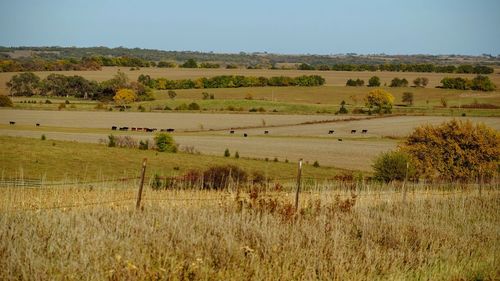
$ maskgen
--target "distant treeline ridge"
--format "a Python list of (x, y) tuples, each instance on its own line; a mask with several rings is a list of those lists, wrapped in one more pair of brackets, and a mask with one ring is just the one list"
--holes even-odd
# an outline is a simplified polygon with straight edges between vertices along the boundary
[(268, 66), (225, 63), (224, 65), (208, 62), (198, 63), (193, 59), (189, 59), (181, 64), (170, 61), (151, 61), (135, 57), (121, 56), (117, 57), (99, 56), (85, 57), (79, 59), (74, 58), (60, 59), (28, 58), (20, 59), (0, 59), (0, 72), (46, 71), (94, 70), (99, 70), (104, 66), (114, 66), (138, 68), (139, 67), (149, 67), (172, 68), (178, 67), (189, 68), (219, 68), (224, 67), (228, 69), (241, 68), (253, 69), (257, 68), (280, 69), (314, 70), (325, 71), (380, 71), (403, 72), (467, 73), (474, 74), (490, 74), (495, 71), (492, 67), (481, 65), (462, 64), (457, 66), (455, 65), (442, 65), (427, 63), (416, 63), (352, 64), (345, 63), (337, 64), (321, 64), (315, 65), (303, 63), (290, 66), (283, 68), (279, 68), (274, 64)]

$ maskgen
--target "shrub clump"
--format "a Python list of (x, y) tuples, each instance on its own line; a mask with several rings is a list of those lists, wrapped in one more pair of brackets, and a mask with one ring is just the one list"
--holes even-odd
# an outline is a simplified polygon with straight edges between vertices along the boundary
[(156, 147), (159, 152), (169, 152), (176, 153), (178, 148), (178, 147), (173, 138), (170, 134), (166, 133), (159, 133), (155, 135), (154, 139)]
[(500, 135), (497, 131), (482, 124), (473, 125), (470, 121), (461, 121), (453, 120), (436, 126), (426, 125), (417, 128), (407, 139), (405, 143), (401, 146), (401, 150), (409, 154), (415, 166), (418, 176), (422, 176), (429, 179), (438, 180), (469, 182), (476, 180), (491, 180), (495, 173), (499, 170), (500, 150)]
[(214, 189), (219, 190), (228, 188), (230, 183), (238, 184), (246, 182), (248, 178), (248, 174), (244, 170), (237, 166), (233, 165), (223, 165), (211, 167), (203, 172), (203, 188)]
[(375, 179), (387, 182), (397, 180), (401, 181), (405, 179), (405, 177), (412, 177), (415, 173), (413, 166), (410, 163), (410, 158), (408, 154), (398, 151), (392, 151), (390, 152), (382, 153), (377, 157), (373, 166), (375, 172), (374, 177)]
[(13, 103), (11, 99), (7, 96), (3, 95), (0, 95), (0, 107), (13, 107)]

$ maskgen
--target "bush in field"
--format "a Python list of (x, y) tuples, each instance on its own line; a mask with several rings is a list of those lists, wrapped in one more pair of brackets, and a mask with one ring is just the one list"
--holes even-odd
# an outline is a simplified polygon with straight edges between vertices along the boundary
[(353, 80), (355, 79), (348, 79), (346, 83), (346, 86), (351, 86), (355, 87), (364, 86), (364, 80), (362, 80), (358, 78), (359, 79)]
[(167, 133), (157, 133), (154, 138), (156, 147), (158, 151), (163, 152), (169, 152), (176, 153), (177, 151), (177, 145), (171, 135)]
[(348, 112), (347, 108), (345, 107), (346, 103), (343, 99), (340, 104), (340, 108), (338, 112), (336, 113), (341, 114), (347, 114)]
[(410, 163), (410, 158), (408, 154), (398, 151), (390, 151), (392, 152), (381, 153), (375, 160), (373, 166), (375, 173), (374, 175), (375, 179), (387, 182), (395, 180), (399, 180), (400, 181), (404, 180), (406, 176), (411, 177), (415, 174), (413, 166)]
[(370, 78), (368, 82), (368, 87), (379, 87), (381, 83), (380, 80), (381, 79), (377, 76), (374, 76)]
[(108, 136), (108, 147), (116, 147), (116, 140), (115, 136), (111, 134), (111, 135)]
[(200, 108), (199, 104), (198, 104), (194, 102), (190, 103), (188, 106), (188, 110), (200, 110)]
[(425, 77), (418, 77), (413, 80), (413, 84), (417, 87), (426, 87), (428, 85), (429, 79)]
[(235, 184), (239, 183), (243, 183), (247, 181), (248, 175), (244, 170), (237, 166), (231, 165), (225, 165), (223, 166), (215, 166), (211, 167), (203, 172), (203, 182), (204, 188), (221, 190), (227, 188), (231, 182)]
[(180, 104), (179, 106), (175, 107), (175, 110), (181, 111), (184, 110), (188, 110), (189, 108), (187, 104), (185, 103)]
[(408, 153), (412, 159), (416, 169), (417, 175), (430, 179), (439, 180), (469, 182), (479, 179), (490, 180), (499, 169), (500, 151), (500, 135), (497, 131), (482, 124), (473, 125), (470, 121), (461, 121), (453, 120), (436, 126), (426, 125), (418, 128), (412, 133), (401, 147), (402, 151)]
[(396, 77), (397, 78), (392, 79), (391, 84), (390, 82), (390, 87), (406, 87), (408, 86), (408, 82), (407, 79), (404, 78), (400, 79)]
[(367, 96), (365, 97), (366, 105), (371, 109), (373, 108), (375, 113), (391, 113), (394, 100), (394, 97), (388, 92), (384, 90), (380, 89), (376, 89), (374, 90), (369, 92)]
[(171, 90), (170, 89), (167, 93), (170, 99), (174, 99), (177, 95), (177, 93), (175, 91)]
[(142, 141), (142, 139), (139, 143), (139, 149), (142, 150), (148, 150), (149, 148), (149, 140)]
[(228, 148), (226, 148), (224, 152), (224, 157), (230, 157), (230, 152)]
[(12, 101), (9, 97), (4, 95), (0, 95), (0, 107), (13, 107), (13, 105)]

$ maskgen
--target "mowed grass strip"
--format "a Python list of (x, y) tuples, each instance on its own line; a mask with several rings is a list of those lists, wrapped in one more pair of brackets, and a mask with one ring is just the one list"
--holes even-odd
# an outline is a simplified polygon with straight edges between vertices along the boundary
[[(287, 178), (296, 176), (296, 163), (289, 163), (249, 159), (243, 158), (238, 159), (222, 157), (223, 148), (221, 148), (221, 157), (197, 154), (177, 153), (162, 153), (151, 150), (146, 151), (137, 149), (121, 148), (110, 148), (104, 145), (51, 140), (45, 140), (16, 137), (0, 137), (0, 173), (3, 178), (28, 178), (39, 179), (43, 178), (50, 181), (67, 180), (86, 180), (126, 178), (139, 176), (142, 159), (148, 158), (147, 176), (150, 177), (156, 174), (167, 176), (173, 176), (182, 174), (190, 169), (204, 170), (213, 165), (223, 165), (230, 164), (239, 166), (251, 173), (259, 171), (272, 178)], [(332, 177), (341, 170), (329, 167), (312, 167), (312, 165), (305, 165), (303, 173), (306, 177), (325, 178)]]

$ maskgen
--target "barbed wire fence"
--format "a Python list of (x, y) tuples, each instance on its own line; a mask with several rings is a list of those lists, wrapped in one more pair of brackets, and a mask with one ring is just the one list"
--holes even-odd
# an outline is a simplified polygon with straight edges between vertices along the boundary
[[(410, 195), (446, 196), (477, 192), (481, 195), (481, 191), (498, 190), (498, 181), (496, 176), (492, 181), (487, 183), (481, 182), (458, 184), (442, 182), (408, 182), (404, 184), (400, 182), (382, 183), (362, 180), (343, 181), (332, 178), (328, 179), (302, 176), (300, 171), (297, 177), (278, 177), (268, 178), (257, 184), (251, 181), (245, 183), (245, 187), (251, 188), (257, 186), (263, 191), (260, 196), (265, 197), (277, 197), (280, 193), (293, 194), (296, 186), (296, 203), (298, 209), (298, 199), (299, 193), (309, 195), (319, 195), (334, 191), (340, 196), (349, 196), (353, 194), (357, 197), (367, 197), (378, 198), (400, 194), (406, 192)], [(145, 183), (149, 188), (156, 177), (145, 177), (144, 173), (139, 177), (128, 177), (83, 181), (47, 181), (43, 179), (18, 178), (10, 179), (0, 178), (0, 188), (18, 189), (16, 188), (41, 190), (57, 187), (86, 188), (92, 190), (102, 184), (126, 185), (128, 187), (138, 187), (138, 182)], [(80, 208), (92, 206), (130, 203), (136, 201), (137, 206), (141, 205), (141, 200), (150, 202), (173, 201), (216, 201), (227, 200), (237, 189), (243, 187), (241, 183), (232, 181), (230, 176), (227, 190), (223, 191), (212, 197), (189, 197), (184, 198), (172, 197), (142, 197), (142, 187), (140, 187), (138, 195), (110, 200), (102, 200), (90, 202), (82, 202), (75, 204), (65, 204), (53, 206), (40, 206), (29, 208), (11, 208), (0, 212), (33, 211)], [(205, 190), (202, 181), (196, 186), (181, 184), (179, 188), (173, 188), (168, 190)]]

